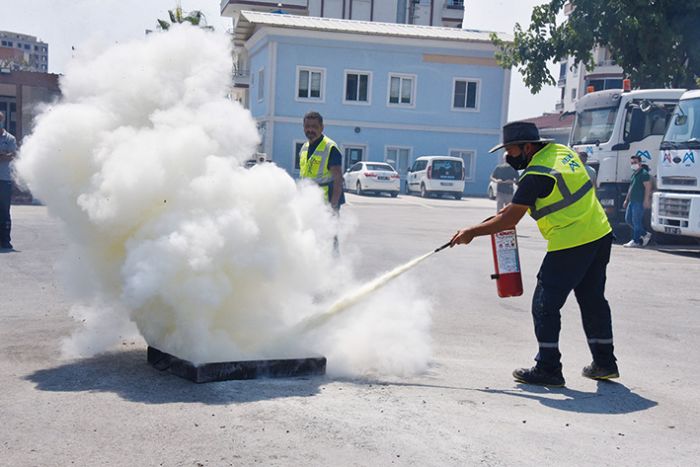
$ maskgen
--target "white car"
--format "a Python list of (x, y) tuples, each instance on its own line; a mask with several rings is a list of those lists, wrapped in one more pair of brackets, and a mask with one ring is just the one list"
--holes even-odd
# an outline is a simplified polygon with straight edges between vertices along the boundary
[(354, 190), (356, 194), (361, 195), (367, 192), (380, 193), (389, 193), (392, 197), (396, 197), (400, 190), (400, 175), (392, 166), (386, 163), (362, 161), (355, 164), (348, 169), (343, 176), (345, 189), (348, 190)]
[(406, 189), (407, 193), (415, 192), (419, 192), (421, 197), (427, 197), (433, 195), (448, 195), (453, 197), (458, 200), (463, 196), (465, 185), (465, 173), (462, 158), (447, 156), (421, 156), (416, 159), (407, 176)]

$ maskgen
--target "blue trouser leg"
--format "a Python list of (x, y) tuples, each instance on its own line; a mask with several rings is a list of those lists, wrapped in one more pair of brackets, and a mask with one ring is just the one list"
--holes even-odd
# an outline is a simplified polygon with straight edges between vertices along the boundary
[(632, 237), (635, 242), (641, 244), (642, 242), (641, 237), (647, 233), (643, 225), (643, 220), (644, 210), (643, 203), (639, 202), (630, 202), (627, 207), (625, 214), (625, 221), (632, 229)]
[(539, 350), (536, 359), (538, 367), (551, 371), (561, 369), (559, 346), (558, 343), (561, 324), (560, 311), (572, 289), (576, 291), (577, 300), (585, 304), (581, 310), (584, 320), (584, 326), (589, 343), (596, 344), (590, 347), (595, 359), (612, 359), (612, 338), (610, 310), (604, 297), (605, 273), (613, 234), (609, 234), (601, 239), (578, 247), (547, 253), (538, 274), (538, 282), (533, 296), (532, 313)]
[(12, 181), (0, 181), (0, 246), (10, 245), (11, 240), (10, 236), (11, 226), (10, 208), (12, 191)]

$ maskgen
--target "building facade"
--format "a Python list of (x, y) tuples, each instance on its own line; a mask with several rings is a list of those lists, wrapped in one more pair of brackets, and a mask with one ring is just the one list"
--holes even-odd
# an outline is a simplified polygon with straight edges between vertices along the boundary
[(273, 0), (221, 0), (221, 11), (223, 16), (229, 16), (233, 17), (243, 10), (267, 12), (280, 11), (295, 15), (367, 21), (449, 27), (456, 27), (461, 28), (464, 10), (464, 0), (286, 0), (281, 2)]
[[(562, 112), (574, 111), (577, 100), (591, 87), (596, 91), (607, 89), (622, 89), (622, 82), (624, 75), (623, 70), (612, 58), (608, 47), (596, 46), (592, 51), (594, 67), (592, 70), (587, 70), (585, 64), (576, 61), (575, 57), (569, 57), (560, 63), (560, 70), (557, 84), (561, 92), (560, 100), (555, 105), (556, 110)], [(564, 14), (569, 17), (575, 7), (569, 1), (564, 8)]]
[(298, 152), (305, 140), (302, 125), (303, 115), (312, 109), (324, 115), (325, 133), (340, 145), (345, 169), (360, 160), (391, 162), (405, 178), (406, 170), (419, 155), (451, 155), (463, 158), (466, 174), (465, 194), (484, 195), (490, 173), (498, 159), (487, 152), (499, 139), (507, 114), (511, 72), (498, 66), (494, 57), (495, 50), (486, 33), (456, 29), (307, 17), (282, 14), (242, 11), (237, 23), (235, 37), (244, 44), (250, 77), (248, 102), (252, 115), (257, 119), (263, 140), (261, 150), (273, 161), (294, 176), (299, 174)]
[(21, 71), (48, 72), (48, 44), (39, 40), (34, 36), (18, 33), (6, 31), (0, 31), (0, 69)]

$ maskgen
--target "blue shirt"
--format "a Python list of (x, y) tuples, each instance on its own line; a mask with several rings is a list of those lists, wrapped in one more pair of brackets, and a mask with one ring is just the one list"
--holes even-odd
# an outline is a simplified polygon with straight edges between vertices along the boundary
[[(17, 149), (16, 141), (15, 137), (8, 132), (4, 130), (0, 137), (0, 153), (16, 153)], [(0, 181), (12, 181), (12, 177), (10, 167), (10, 161), (0, 161)]]

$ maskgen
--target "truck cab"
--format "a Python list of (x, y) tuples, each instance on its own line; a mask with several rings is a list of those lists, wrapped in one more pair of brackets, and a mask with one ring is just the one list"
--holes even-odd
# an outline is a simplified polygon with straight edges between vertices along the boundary
[(658, 148), (674, 108), (684, 90), (670, 89), (658, 89), (629, 91), (617, 89), (592, 92), (579, 99), (576, 106), (576, 116), (570, 139), (570, 145), (574, 150), (588, 152), (588, 162), (597, 172), (597, 181), (596, 192), (614, 228), (624, 226), (624, 211), (623, 204), (629, 185), (631, 175), (630, 164), (630, 156), (639, 155), (643, 163), (648, 166), (652, 175), (656, 173)]
[(656, 178), (657, 192), (653, 193), (652, 206), (652, 229), (667, 236), (686, 237), (700, 239), (700, 90), (693, 90), (683, 94), (673, 115), (661, 144), (658, 158), (659, 162)]

